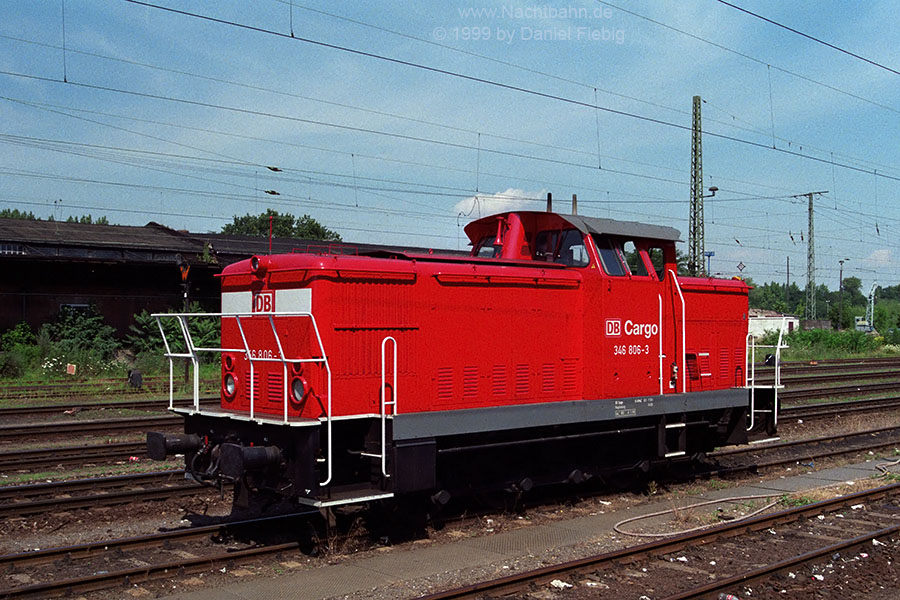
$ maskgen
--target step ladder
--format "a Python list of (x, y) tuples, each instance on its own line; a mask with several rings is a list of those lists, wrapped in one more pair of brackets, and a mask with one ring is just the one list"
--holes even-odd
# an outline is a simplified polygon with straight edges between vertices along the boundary
[[(363, 452), (362, 456), (381, 460), (381, 475), (386, 478), (391, 478), (387, 468), (387, 420), (397, 414), (397, 340), (391, 336), (387, 336), (382, 340), (381, 349), (381, 383), (380, 414), (380, 451), (376, 453)], [(392, 346), (392, 382), (390, 388), (390, 394), (388, 394), (386, 363), (386, 350), (389, 342)]]
[[(785, 387), (781, 382), (780, 372), (781, 364), (781, 350), (789, 347), (783, 342), (787, 325), (787, 318), (783, 317), (779, 332), (777, 343), (773, 345), (757, 345), (755, 337), (748, 332), (746, 339), (745, 364), (745, 372), (747, 376), (746, 388), (750, 390), (750, 422), (746, 431), (752, 431), (758, 426), (757, 420), (763, 421), (770, 418), (772, 429), (777, 428), (779, 403), (778, 392)], [(770, 384), (757, 384), (756, 379), (756, 348), (774, 348), (774, 382)], [(778, 436), (765, 439), (754, 440), (750, 443), (760, 443), (778, 440)], [(757, 398), (757, 390), (762, 395), (771, 397), (760, 403)]]

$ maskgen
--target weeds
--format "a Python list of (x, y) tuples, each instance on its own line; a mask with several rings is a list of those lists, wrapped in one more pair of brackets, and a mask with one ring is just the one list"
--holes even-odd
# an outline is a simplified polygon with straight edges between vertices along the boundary
[(786, 507), (796, 507), (808, 505), (814, 503), (815, 500), (807, 496), (792, 494), (784, 494), (779, 499), (779, 504)]

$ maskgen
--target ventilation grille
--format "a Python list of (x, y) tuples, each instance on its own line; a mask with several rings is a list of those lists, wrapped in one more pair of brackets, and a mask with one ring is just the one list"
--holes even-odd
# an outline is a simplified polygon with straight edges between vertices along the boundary
[(267, 385), (268, 401), (275, 403), (282, 404), (284, 400), (284, 394), (283, 377), (281, 372), (267, 374)]
[[(258, 370), (255, 370), (254, 373), (252, 385), (253, 395), (253, 401), (256, 406), (265, 399), (262, 396), (262, 390), (260, 384), (260, 375)], [(244, 381), (250, 383), (250, 371), (248, 368), (244, 374)], [(247, 402), (250, 403), (250, 387), (248, 384), (247, 395)]]
[(463, 368), (463, 398), (469, 400), (477, 398), (478, 394), (478, 367), (474, 366), (469, 366)]
[(542, 365), (542, 392), (546, 395), (550, 395), (554, 393), (556, 388), (556, 376), (554, 364), (550, 363), (546, 363)]
[(573, 395), (577, 393), (578, 382), (577, 371), (577, 363), (574, 361), (565, 361), (563, 364), (563, 393), (567, 395)]
[(446, 367), (438, 369), (437, 380), (437, 397), (441, 400), (451, 400), (453, 396), (453, 372), (451, 367)]
[(719, 350), (719, 379), (723, 381), (727, 381), (731, 370), (730, 357), (730, 352), (726, 347)]
[(506, 365), (494, 365), (492, 372), (492, 392), (495, 397), (506, 397), (508, 393), (508, 387)]
[(530, 393), (529, 376), (529, 368), (527, 364), (517, 364), (515, 372), (515, 392), (517, 396), (526, 396)]

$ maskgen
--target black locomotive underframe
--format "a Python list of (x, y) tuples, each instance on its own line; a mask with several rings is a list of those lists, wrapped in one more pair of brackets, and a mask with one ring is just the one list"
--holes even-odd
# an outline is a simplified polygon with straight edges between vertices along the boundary
[[(318, 484), (326, 478), (327, 430), (324, 423), (296, 427), (198, 414), (185, 415), (185, 431), (207, 439), (211, 448), (223, 442), (259, 446), (276, 446), (281, 450), (282, 464), (247, 473), (243, 483), (250, 488), (268, 489), (290, 496), (325, 499), (342, 490), (353, 489), (409, 494), (446, 490), (451, 493), (572, 481), (669, 460), (690, 459), (723, 445), (747, 443), (748, 391), (737, 389), (687, 394), (511, 406), (397, 415), (387, 421), (387, 478), (381, 473), (381, 422), (377, 417), (332, 420), (332, 481), (324, 488)], [(765, 395), (757, 391), (757, 403), (765, 402)], [(190, 466), (193, 456), (185, 457)]]

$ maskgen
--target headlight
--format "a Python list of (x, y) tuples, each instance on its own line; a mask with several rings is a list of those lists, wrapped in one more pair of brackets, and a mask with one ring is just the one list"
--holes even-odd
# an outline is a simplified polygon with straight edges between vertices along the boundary
[(233, 375), (229, 373), (230, 374), (226, 374), (223, 380), (223, 389), (226, 397), (230, 398), (234, 397), (236, 389), (236, 383), (235, 379)]
[(291, 389), (294, 402), (298, 403), (302, 403), (307, 392), (307, 383), (304, 378), (300, 377), (292, 379), (291, 385)]

